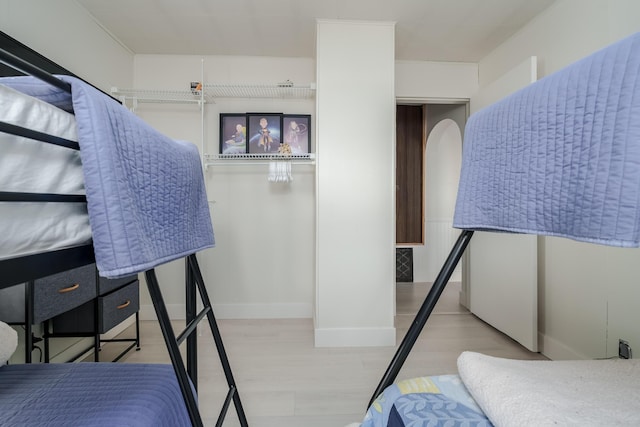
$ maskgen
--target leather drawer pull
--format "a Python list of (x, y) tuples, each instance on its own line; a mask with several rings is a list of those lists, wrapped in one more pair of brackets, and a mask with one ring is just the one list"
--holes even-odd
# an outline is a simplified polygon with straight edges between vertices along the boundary
[(62, 288), (58, 290), (58, 293), (62, 293), (60, 294), (71, 292), (79, 288), (81, 284), (77, 283), (67, 288)]
[(132, 303), (130, 302), (132, 301), (128, 300), (126, 302), (122, 304), (117, 306), (117, 309), (123, 309), (127, 307)]

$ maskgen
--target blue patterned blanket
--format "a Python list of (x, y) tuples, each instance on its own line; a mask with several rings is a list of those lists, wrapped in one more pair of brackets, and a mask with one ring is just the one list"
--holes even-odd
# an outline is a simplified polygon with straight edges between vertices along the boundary
[(190, 143), (173, 140), (159, 133), (118, 103), (89, 85), (73, 77), (60, 76), (72, 85), (72, 96), (32, 77), (2, 78), (0, 83), (68, 110), (73, 110), (76, 117), (90, 221), (98, 270), (103, 277), (119, 277), (145, 271), (156, 266), (201, 250), (214, 246), (214, 237), (199, 154), (196, 146)]
[(361, 427), (443, 427), (447, 426), (486, 427), (492, 426), (491, 422), (486, 418), (466, 389), (457, 375), (442, 375), (438, 376), (416, 378), (399, 382), (388, 387), (372, 404), (367, 413)]
[(640, 247), (640, 32), (536, 82), (506, 98), (473, 114), (466, 125), (462, 170), (454, 219), (454, 228), (503, 231), (561, 236), (581, 241), (626, 247)]

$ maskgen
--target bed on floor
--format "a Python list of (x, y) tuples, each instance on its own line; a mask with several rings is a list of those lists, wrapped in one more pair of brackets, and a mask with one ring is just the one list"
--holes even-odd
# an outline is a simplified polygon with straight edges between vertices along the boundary
[(635, 360), (527, 361), (503, 359), (470, 352), (462, 353), (458, 360), (458, 374), (414, 379), (393, 383), (474, 232), (512, 232), (564, 237), (585, 242), (621, 247), (640, 247), (640, 37), (638, 33), (603, 49), (473, 114), (466, 125), (462, 167), (453, 225), (462, 232), (374, 394), (362, 426), (448, 426), (637, 425), (640, 420), (640, 364)]
[[(230, 403), (234, 403), (241, 425), (247, 423), (195, 254), (215, 244), (199, 153), (194, 144), (170, 139), (151, 128), (112, 98), (75, 76), (54, 76), (4, 49), (0, 49), (0, 61), (28, 75), (0, 78), (0, 235), (0, 289), (26, 282), (36, 287), (40, 278), (95, 263), (101, 276), (114, 279), (144, 273), (171, 361), (169, 365), (126, 364), (122, 363), (38, 364), (6, 365), (7, 356), (0, 365), (0, 425), (153, 426), (203, 426), (197, 400), (197, 346), (194, 334), (198, 322), (206, 318), (211, 328), (229, 388), (218, 422), (222, 423)], [(185, 262), (187, 301), (187, 328), (178, 335), (172, 329), (154, 267), (183, 257)], [(178, 346), (186, 340), (187, 344), (185, 365)], [(196, 314), (196, 291), (204, 308)], [(6, 348), (11, 339), (0, 344), (0, 355)]]

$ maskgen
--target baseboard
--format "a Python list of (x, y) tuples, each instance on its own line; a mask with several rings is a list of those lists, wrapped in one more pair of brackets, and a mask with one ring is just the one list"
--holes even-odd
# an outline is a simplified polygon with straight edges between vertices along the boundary
[(395, 346), (396, 342), (396, 330), (392, 327), (386, 328), (315, 328), (315, 347), (363, 347), (386, 346)]
[(101, 335), (101, 338), (106, 340), (113, 339), (122, 332), (130, 326), (135, 324), (135, 315), (133, 315), (123, 321), (104, 334)]
[(291, 318), (312, 318), (312, 308), (311, 304), (297, 303), (289, 304), (214, 304), (213, 307), (216, 317), (220, 319), (268, 319)]
[(552, 360), (587, 360), (591, 358), (580, 353), (569, 347), (565, 344), (540, 332), (538, 334), (538, 342), (542, 345), (539, 349), (540, 353)]
[[(312, 304), (296, 303), (290, 304), (213, 304), (213, 310), (217, 319), (266, 319), (299, 318), (312, 318)], [(167, 304), (167, 309), (170, 319), (175, 320), (182, 320), (186, 317), (184, 304)], [(152, 305), (141, 305), (140, 314), (140, 320), (157, 320), (156, 314)]]
[(79, 339), (68, 347), (57, 354), (50, 357), (50, 363), (65, 363), (72, 359), (76, 358), (74, 363), (79, 363), (85, 358), (94, 353), (94, 349), (93, 345), (94, 341), (93, 338), (86, 337)]
[[(175, 320), (184, 320), (186, 317), (185, 304), (166, 304), (166, 309), (170, 319)], [(141, 305), (139, 313), (140, 315), (140, 320), (144, 321), (149, 320), (157, 320), (156, 312), (152, 304), (148, 304), (146, 305)]]
[[(77, 363), (94, 354), (93, 339), (91, 338), (83, 338), (64, 351), (51, 358), (51, 362), (60, 363), (66, 362), (66, 361), (81, 354), (75, 361)], [(108, 340), (113, 339), (127, 328), (130, 326), (135, 324), (135, 315), (132, 315), (105, 333), (106, 334), (101, 334), (101, 339)], [(82, 350), (86, 350), (83, 353)]]

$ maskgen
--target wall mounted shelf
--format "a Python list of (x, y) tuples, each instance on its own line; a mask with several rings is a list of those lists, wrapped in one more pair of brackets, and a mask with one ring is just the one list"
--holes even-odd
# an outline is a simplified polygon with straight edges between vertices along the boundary
[(215, 98), (262, 98), (285, 99), (312, 99), (315, 95), (315, 84), (303, 85), (297, 85), (265, 84), (203, 84), (203, 91), (179, 90), (133, 89), (127, 89), (112, 87), (111, 94), (133, 110), (141, 103), (199, 104), (204, 103), (215, 103)]
[[(260, 98), (302, 100), (315, 98), (316, 86), (314, 82), (304, 85), (297, 85), (287, 79), (287, 81), (274, 84), (220, 84), (202, 83), (202, 90), (197, 91), (189, 89), (185, 90), (129, 89), (115, 87), (111, 88), (111, 94), (122, 102), (124, 106), (135, 112), (139, 105), (145, 103), (154, 104), (194, 104), (199, 107), (201, 119), (201, 151), (203, 155), (203, 166), (206, 168), (211, 165), (267, 164), (273, 161), (286, 161), (299, 164), (315, 164), (315, 154), (311, 153), (307, 154), (281, 155), (276, 153), (236, 154), (206, 154), (204, 126), (205, 128), (205, 104), (215, 104), (215, 99), (234, 98), (256, 99)], [(201, 81), (204, 81), (204, 60), (202, 60), (201, 71)]]
[(213, 103), (213, 98), (208, 94), (204, 92), (193, 92), (189, 90), (160, 90), (150, 89), (146, 90), (142, 89), (124, 89), (115, 87), (111, 89), (112, 95), (117, 98), (127, 106), (136, 106), (140, 103), (157, 103), (180, 104), (190, 104)]
[(262, 98), (285, 99), (312, 99), (315, 95), (315, 83), (307, 85), (276, 84), (204, 84), (204, 92), (214, 98)]
[(314, 153), (282, 155), (274, 153), (241, 153), (237, 154), (205, 154), (205, 166), (214, 165), (226, 165), (267, 164), (273, 161), (287, 161), (299, 164), (315, 164), (315, 155)]

